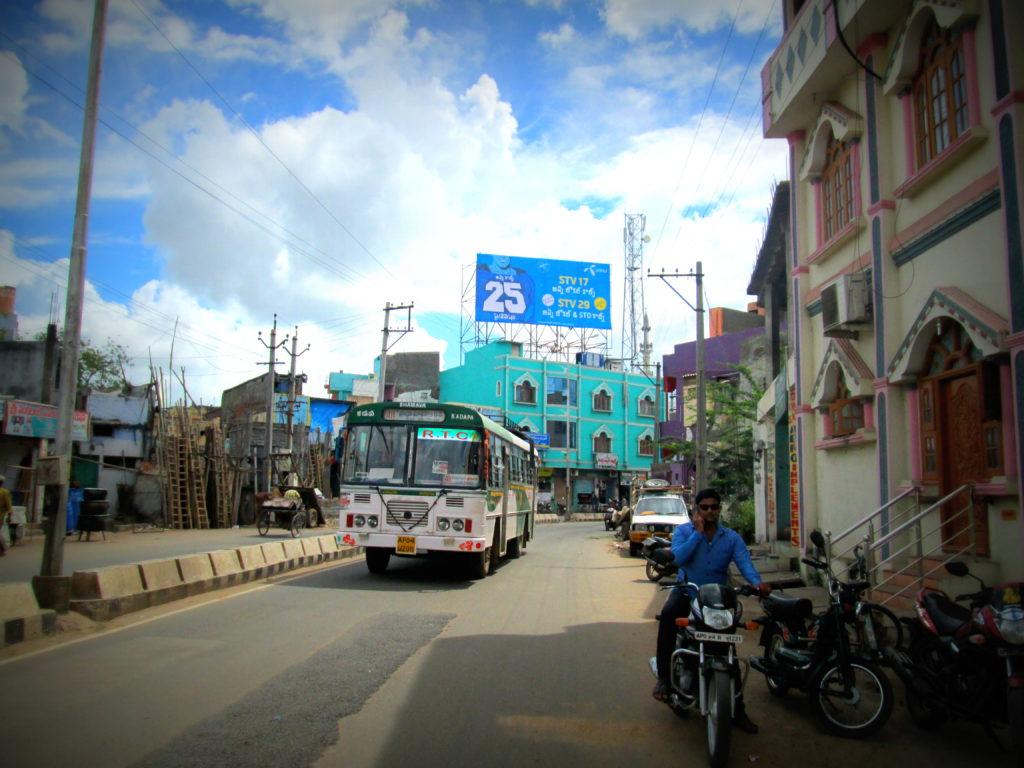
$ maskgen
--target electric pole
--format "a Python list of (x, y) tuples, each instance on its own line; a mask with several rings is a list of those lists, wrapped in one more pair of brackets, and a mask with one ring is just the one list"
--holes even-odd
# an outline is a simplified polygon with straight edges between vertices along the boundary
[[(696, 314), (696, 376), (697, 392), (695, 438), (695, 457), (696, 461), (695, 492), (707, 487), (706, 386), (706, 371), (704, 351), (704, 315), (702, 262), (698, 261), (694, 273), (648, 273), (649, 277), (660, 277)], [(692, 304), (667, 281), (668, 277), (694, 277), (696, 281), (696, 305)]]
[(272, 463), (274, 419), (276, 364), (275, 353), (278, 348), (284, 346), (289, 341), (287, 336), (280, 343), (276, 343), (276, 335), (277, 317), (275, 312), (274, 321), (271, 333), (269, 346), (262, 338), (262, 332), (258, 332), (258, 339), (269, 349), (268, 372), (268, 388), (266, 414), (265, 459), (266, 459), (264, 475), (267, 493), (271, 490), (272, 482)]
[(59, 470), (59, 500), (46, 533), (41, 571), (42, 578), (60, 576), (63, 564), (63, 548), (71, 468), (73, 419), (77, 388), (87, 247), (88, 222), (91, 193), (95, 140), (107, 7), (107, 0), (96, 0), (93, 21), (75, 215), (69, 265), (63, 344), (60, 373), (57, 431), (54, 448)]
[[(385, 320), (383, 332), (383, 338), (380, 359), (380, 378), (378, 388), (378, 402), (384, 401), (387, 360), (387, 352), (390, 347), (388, 342), (390, 333), (397, 333), (401, 334), (394, 344), (404, 335), (412, 331), (411, 324), (411, 309), (415, 306), (411, 303), (407, 305), (393, 305), (387, 301), (385, 309)], [(390, 314), (392, 310), (403, 310), (407, 310), (406, 328), (390, 329)]]
[[(296, 411), (296, 380), (295, 376), (296, 362), (296, 358), (310, 349), (310, 344), (301, 352), (296, 353), (297, 342), (298, 338), (298, 330), (296, 325), (294, 334), (292, 337), (292, 344), (290, 353), (291, 361), (289, 380), (289, 395), (287, 417), (287, 428), (288, 450), (290, 458), (293, 453), (293, 422)], [(294, 468), (294, 460), (290, 459)]]

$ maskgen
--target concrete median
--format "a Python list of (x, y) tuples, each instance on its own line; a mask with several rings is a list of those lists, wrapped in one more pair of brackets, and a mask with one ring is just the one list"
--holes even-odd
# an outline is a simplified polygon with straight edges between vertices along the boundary
[(95, 620), (105, 621), (124, 614), (209, 591), (235, 586), (289, 570), (345, 557), (352, 557), (362, 551), (356, 548), (340, 548), (334, 534), (269, 542), (231, 549), (100, 568), (87, 571), (76, 571), (71, 578), (70, 608)]
[(57, 629), (57, 612), (50, 609), (40, 609), (31, 584), (0, 584), (0, 621), (3, 627), (3, 641), (5, 646), (42, 636), (54, 634)]

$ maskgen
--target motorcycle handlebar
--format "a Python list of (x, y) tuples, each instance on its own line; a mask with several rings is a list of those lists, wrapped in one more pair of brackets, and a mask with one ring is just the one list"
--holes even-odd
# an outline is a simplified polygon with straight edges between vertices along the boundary
[(802, 558), (802, 562), (807, 565), (819, 569), (824, 569), (828, 566), (824, 563), (806, 557)]

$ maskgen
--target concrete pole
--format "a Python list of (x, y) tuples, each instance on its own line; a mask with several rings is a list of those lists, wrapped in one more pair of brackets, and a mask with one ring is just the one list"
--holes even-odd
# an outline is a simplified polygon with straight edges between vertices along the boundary
[(695, 269), (696, 283), (696, 318), (697, 322), (696, 351), (697, 398), (696, 449), (696, 466), (695, 493), (707, 487), (707, 446), (706, 423), (706, 374), (704, 350), (704, 318), (702, 262), (698, 261)]
[(296, 325), (294, 334), (292, 338), (291, 359), (289, 378), (289, 394), (287, 418), (287, 435), (289, 456), (291, 456), (293, 449), (293, 424), (295, 401), (295, 380), (297, 336), (298, 332)]
[(387, 362), (388, 337), (389, 333), (389, 318), (392, 305), (387, 301), (385, 309), (385, 321), (383, 331), (383, 338), (380, 357), (378, 394), (377, 401), (383, 403), (385, 395), (385, 386)]
[(66, 517), (70, 479), (73, 418), (77, 387), (87, 246), (89, 208), (91, 193), (95, 139), (107, 8), (107, 0), (96, 0), (95, 4), (90, 54), (76, 205), (69, 269), (59, 393), (57, 432), (53, 450), (62, 466), (58, 506), (46, 534), (41, 571), (42, 577), (59, 576), (62, 572)]
[(272, 481), (272, 453), (273, 449), (275, 369), (276, 363), (275, 359), (276, 347), (276, 312), (270, 338), (268, 368), (268, 387), (266, 413), (265, 451), (265, 467), (264, 471), (266, 492), (270, 492)]

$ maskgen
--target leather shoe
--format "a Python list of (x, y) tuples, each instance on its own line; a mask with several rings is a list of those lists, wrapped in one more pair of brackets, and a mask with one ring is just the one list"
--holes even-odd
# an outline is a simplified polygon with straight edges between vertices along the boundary
[(735, 727), (749, 734), (757, 734), (759, 730), (758, 726), (753, 722), (745, 712), (742, 710), (737, 712), (733, 718), (732, 722)]

